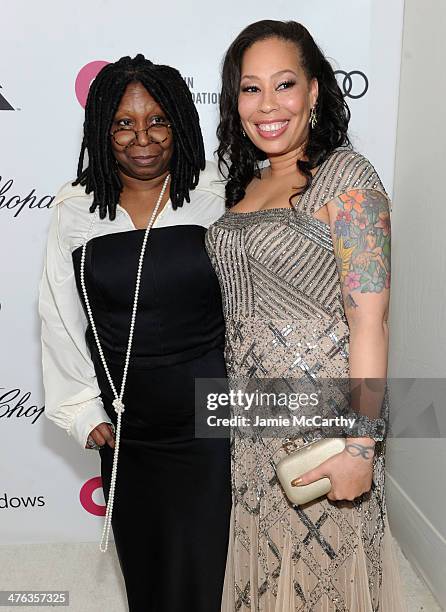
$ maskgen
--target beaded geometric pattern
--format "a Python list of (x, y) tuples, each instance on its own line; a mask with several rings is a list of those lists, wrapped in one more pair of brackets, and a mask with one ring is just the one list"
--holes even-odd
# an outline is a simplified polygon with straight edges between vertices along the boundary
[[(386, 193), (375, 170), (364, 157), (348, 149), (338, 149), (322, 164), (310, 187), (293, 208), (265, 210), (248, 213), (227, 213), (209, 228), (206, 238), (208, 252), (220, 282), (226, 322), (226, 358), (229, 377), (238, 378), (348, 378), (349, 328), (344, 314), (342, 297), (329, 226), (312, 216), (317, 209), (349, 189), (373, 189)], [(330, 502), (325, 498), (294, 508), (286, 498), (275, 475), (274, 464), (289, 452), (286, 439), (245, 436), (234, 431), (232, 442), (232, 470), (234, 533), (233, 550), (234, 572), (234, 610), (246, 612), (274, 612), (277, 601), (282, 601), (283, 610), (304, 612), (328, 610), (350, 612), (352, 593), (358, 580), (357, 571), (364, 572), (362, 583), (368, 585), (372, 610), (378, 610), (379, 592), (382, 579), (382, 545), (385, 517), (384, 474), (384, 443), (377, 443), (372, 490), (353, 502)]]

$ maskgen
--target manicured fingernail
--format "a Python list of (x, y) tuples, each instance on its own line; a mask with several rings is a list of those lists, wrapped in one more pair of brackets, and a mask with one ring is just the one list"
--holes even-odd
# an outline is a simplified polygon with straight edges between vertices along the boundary
[(300, 477), (293, 480), (291, 483), (292, 486), (298, 486), (302, 484), (302, 478)]

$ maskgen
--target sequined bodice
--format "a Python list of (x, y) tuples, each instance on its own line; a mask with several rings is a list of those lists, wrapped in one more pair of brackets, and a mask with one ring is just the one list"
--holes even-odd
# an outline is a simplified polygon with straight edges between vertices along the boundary
[(350, 189), (384, 189), (372, 165), (361, 155), (349, 149), (338, 149), (321, 165), (313, 180), (311, 187), (300, 198), (295, 208), (282, 208), (243, 213), (227, 212), (209, 228), (206, 238), (206, 246), (220, 283), (226, 324), (226, 355), (229, 373), (244, 376), (299, 376), (305, 371), (321, 376), (348, 376), (348, 350), (349, 330), (345, 315), (330, 227), (313, 215), (318, 209), (332, 199)]
[(343, 305), (330, 230), (329, 226), (313, 216), (316, 210), (347, 189), (364, 188), (384, 190), (378, 176), (373, 167), (363, 156), (349, 149), (342, 148), (335, 151), (320, 167), (309, 190), (301, 197), (295, 209), (289, 208), (269, 209), (246, 213), (234, 213), (229, 211), (208, 229), (206, 245), (219, 278), (222, 291), (226, 320), (253, 316), (282, 319), (289, 317), (301, 318), (324, 317), (344, 319)]
[[(223, 292), (224, 310), (226, 319), (237, 319), (251, 316), (272, 319), (323, 317), (343, 317), (342, 300), (329, 225), (309, 215), (296, 210), (283, 208), (246, 213), (227, 213), (208, 231), (207, 242), (208, 250), (214, 254), (213, 262), (217, 270)], [(225, 256), (215, 258), (215, 253)]]

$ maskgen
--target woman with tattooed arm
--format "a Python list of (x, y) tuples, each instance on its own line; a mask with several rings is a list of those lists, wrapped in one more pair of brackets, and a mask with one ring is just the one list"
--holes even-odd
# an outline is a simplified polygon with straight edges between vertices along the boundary
[(378, 175), (369, 161), (351, 148), (347, 133), (350, 115), (330, 65), (307, 30), (296, 22), (261, 21), (248, 26), (229, 47), (223, 65), (218, 152), (221, 168), (227, 170), (226, 201), (229, 210), (207, 230), (207, 248), (220, 281), (226, 322), (226, 362), (229, 376), (234, 379), (255, 378), (322, 381), (328, 379), (358, 380), (360, 394), (352, 393), (352, 409), (357, 411), (359, 427), (354, 433), (347, 432), (345, 449), (308, 473), (295, 475), (294, 486), (302, 486), (328, 476), (332, 487), (327, 496), (298, 507), (290, 505), (274, 474), (274, 464), (288, 453), (286, 439), (234, 435), (232, 451), (233, 523), (225, 594), (226, 610), (277, 612), (306, 611), (400, 612), (405, 609), (387, 520), (384, 490), (385, 385), (388, 347), (388, 314), (390, 279), (390, 242), (389, 201)]

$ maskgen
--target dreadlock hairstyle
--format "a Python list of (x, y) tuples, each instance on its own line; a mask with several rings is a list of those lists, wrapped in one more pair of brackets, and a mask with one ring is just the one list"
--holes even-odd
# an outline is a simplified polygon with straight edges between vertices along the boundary
[[(189, 191), (197, 186), (200, 172), (205, 166), (205, 157), (203, 140), (198, 114), (188, 87), (178, 70), (166, 65), (157, 65), (146, 59), (141, 53), (134, 58), (123, 57), (116, 62), (107, 65), (100, 71), (90, 87), (85, 110), (84, 132), (78, 165), (77, 177), (73, 184), (85, 186), (86, 193), (93, 192), (94, 196), (90, 211), (94, 212), (99, 207), (100, 218), (105, 218), (108, 212), (111, 221), (116, 217), (116, 207), (123, 187), (111, 146), (110, 132), (114, 117), (127, 85), (132, 82), (140, 82), (166, 113), (173, 130), (173, 153), (170, 164), (170, 198), (174, 209), (183, 205), (184, 200), (190, 201)], [(88, 152), (88, 166), (84, 168), (85, 153)]]
[(310, 187), (312, 180), (312, 170), (325, 161), (334, 149), (341, 146), (350, 146), (347, 130), (350, 118), (350, 112), (339, 87), (332, 67), (306, 28), (301, 24), (294, 21), (261, 20), (246, 27), (237, 37), (227, 51), (223, 62), (220, 104), (220, 121), (217, 131), (219, 146), (217, 150), (220, 172), (227, 174), (226, 193), (226, 202), (229, 207), (233, 206), (244, 197), (246, 188), (254, 176), (260, 178), (259, 161), (267, 159), (265, 153), (260, 150), (243, 134), (238, 109), (238, 101), (243, 55), (255, 42), (272, 38), (276, 38), (294, 43), (302, 66), (309, 80), (316, 78), (319, 86), (317, 105), (317, 125), (310, 130), (305, 152), (307, 160), (298, 160), (297, 167), (307, 180), (305, 186), (291, 197), (302, 194)]

